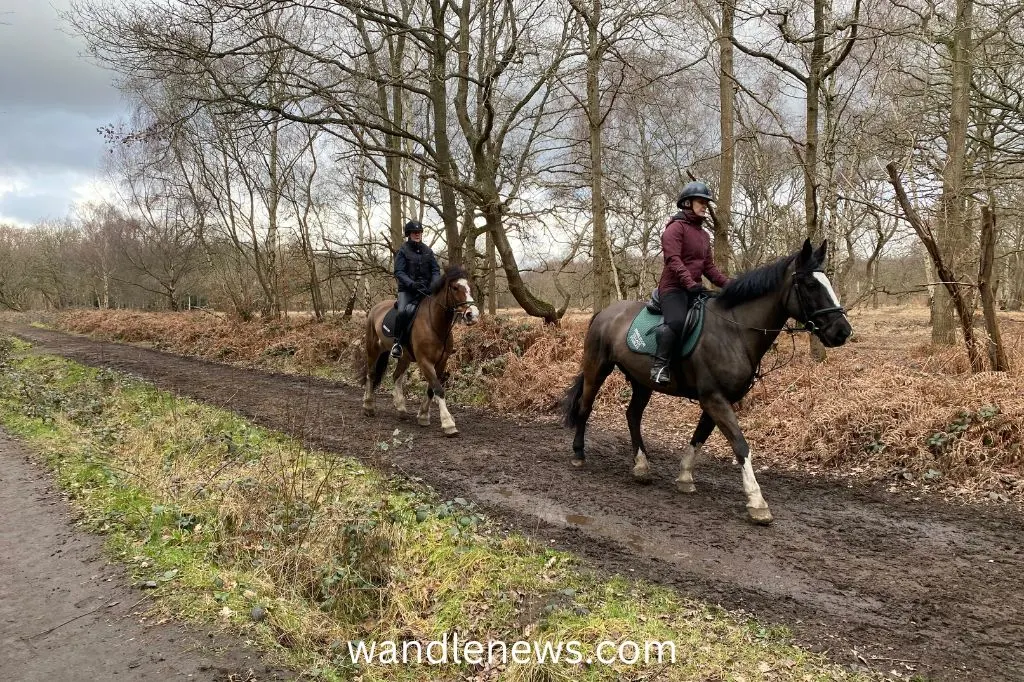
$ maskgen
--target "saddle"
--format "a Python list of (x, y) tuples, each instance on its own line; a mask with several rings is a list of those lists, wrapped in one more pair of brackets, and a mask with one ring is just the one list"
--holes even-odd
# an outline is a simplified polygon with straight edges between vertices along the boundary
[[(664, 323), (660, 300), (660, 292), (655, 288), (650, 298), (637, 314), (626, 332), (627, 345), (632, 351), (653, 356), (657, 348), (655, 329)], [(710, 296), (706, 293), (699, 296), (688, 311), (685, 326), (677, 347), (676, 356), (683, 358), (688, 357), (694, 350), (702, 332), (703, 326), (705, 304)]]
[[(397, 320), (399, 313), (397, 299), (390, 310), (388, 310), (382, 322), (382, 328), (386, 336), (392, 339), (395, 338), (397, 330)], [(413, 303), (410, 307), (407, 318), (409, 325), (415, 317), (416, 312), (422, 300)]]

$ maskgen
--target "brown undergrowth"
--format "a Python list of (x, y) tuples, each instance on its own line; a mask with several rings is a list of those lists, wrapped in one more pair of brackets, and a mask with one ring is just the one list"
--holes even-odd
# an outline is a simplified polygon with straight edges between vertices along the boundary
[[(857, 335), (845, 347), (831, 351), (825, 364), (809, 360), (806, 337), (782, 337), (763, 365), (769, 372), (740, 406), (741, 421), (759, 463), (832, 475), (891, 481), (893, 485), (933, 488), (958, 497), (1024, 501), (1024, 402), (1020, 391), (1024, 375), (1024, 314), (1005, 314), (1001, 320), (1013, 371), (970, 375), (964, 351), (930, 347), (926, 308), (890, 308), (853, 313), (851, 319)], [(320, 325), (305, 318), (269, 323), (236, 323), (209, 313), (140, 313), (120, 311), (79, 311), (59, 316), (57, 327), (121, 342), (139, 342), (170, 351), (238, 364), (349, 378), (352, 355), (361, 351), (362, 318), (334, 319)], [(554, 418), (559, 398), (577, 373), (589, 314), (570, 314), (557, 329), (514, 313), (486, 319), (472, 328), (459, 327), (450, 370), (453, 398), (464, 404), (474, 404), (525, 417)], [(687, 402), (656, 395), (647, 413), (644, 433), (678, 444), (689, 438), (700, 408)], [(625, 430), (624, 410), (629, 398), (629, 386), (620, 373), (613, 373), (599, 396), (594, 419), (607, 428)], [(717, 433), (708, 444), (711, 454), (728, 457), (728, 447)]]

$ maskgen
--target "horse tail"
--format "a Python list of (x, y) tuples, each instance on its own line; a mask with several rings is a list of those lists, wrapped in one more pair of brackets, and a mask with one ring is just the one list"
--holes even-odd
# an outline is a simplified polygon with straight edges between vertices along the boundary
[(584, 374), (582, 371), (576, 378), (574, 382), (566, 391), (561, 401), (562, 417), (562, 425), (568, 428), (573, 428), (577, 427), (579, 419), (579, 404), (582, 396), (584, 384)]

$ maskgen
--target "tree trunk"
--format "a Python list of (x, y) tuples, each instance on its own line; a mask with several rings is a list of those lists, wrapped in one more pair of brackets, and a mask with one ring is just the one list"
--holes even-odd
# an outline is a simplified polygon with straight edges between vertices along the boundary
[(732, 217), (731, 209), (735, 171), (735, 156), (734, 109), (735, 101), (734, 60), (732, 39), (736, 7), (735, 0), (722, 0), (721, 30), (718, 39), (720, 58), (720, 123), (721, 155), (717, 215), (715, 226), (714, 254), (716, 263), (721, 270), (727, 274), (732, 272), (732, 251), (729, 239)]
[(503, 228), (499, 207), (495, 203), (480, 207), (485, 218), (488, 232), (492, 237), (493, 245), (501, 259), (510, 292), (526, 313), (531, 316), (542, 318), (546, 324), (557, 324), (565, 310), (557, 311), (553, 305), (534, 296), (529, 290), (520, 275), (514, 253)]
[(818, 172), (818, 163), (820, 90), (825, 63), (825, 43), (826, 35), (824, 26), (825, 0), (814, 0), (813, 16), (814, 26), (814, 37), (806, 86), (805, 143), (803, 164), (805, 193), (805, 222), (807, 237), (813, 241), (818, 238), (819, 220), (817, 198)]
[[(973, 60), (971, 45), (973, 0), (957, 0), (957, 15), (952, 44), (952, 75), (950, 116), (947, 137), (947, 158), (942, 174), (941, 231), (937, 237), (938, 246), (953, 272), (961, 272), (969, 247), (969, 239), (964, 218), (965, 193), (964, 188), (967, 130), (969, 123), (970, 95)], [(940, 288), (935, 295), (932, 341), (936, 344), (951, 345), (955, 342), (953, 311), (955, 305), (948, 293)]]
[(946, 291), (952, 299), (954, 307), (959, 318), (966, 348), (973, 373), (983, 371), (984, 365), (975, 341), (973, 327), (973, 313), (969, 307), (954, 272), (947, 265), (937, 241), (928, 225), (922, 220), (910, 202), (899, 179), (895, 164), (890, 162), (886, 168), (900, 205), (906, 218), (925, 246), (943, 285), (936, 288), (936, 299), (940, 291)]
[(488, 311), (491, 316), (495, 316), (497, 311), (497, 292), (496, 283), (497, 267), (495, 243), (490, 230), (485, 233), (486, 243), (485, 241), (487, 276), (487, 299)]
[(439, 0), (431, 0), (430, 5), (435, 33), (433, 48), (430, 55), (430, 95), (433, 118), (434, 146), (436, 157), (439, 191), (441, 203), (441, 215), (445, 230), (448, 261), (449, 265), (464, 265), (462, 245), (459, 228), (459, 213), (455, 191), (453, 187), (456, 175), (448, 133), (448, 114), (450, 105), (447, 88), (447, 81), (449, 77), (447, 58), (450, 43), (446, 30), (446, 9)]
[(987, 350), (991, 368), (995, 371), (1009, 371), (1009, 363), (1006, 355), (996, 314), (995, 298), (991, 280), (994, 261), (996, 235), (994, 211), (987, 207), (982, 207), (982, 214), (980, 263), (978, 284), (982, 301), (986, 330), (988, 334)]
[(591, 14), (587, 17), (588, 27), (587, 81), (587, 108), (590, 160), (591, 200), (593, 232), (592, 238), (593, 268), (593, 309), (595, 313), (605, 308), (611, 303), (613, 294), (612, 287), (611, 258), (603, 192), (603, 143), (602, 138), (604, 115), (601, 104), (600, 75), (605, 43), (599, 32), (602, 9), (602, 0), (591, 0)]

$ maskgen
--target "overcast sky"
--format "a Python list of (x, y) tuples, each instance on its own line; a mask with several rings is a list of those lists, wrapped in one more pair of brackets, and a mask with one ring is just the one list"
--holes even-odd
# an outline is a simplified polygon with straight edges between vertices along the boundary
[(113, 74), (91, 64), (83, 55), (86, 47), (81, 40), (70, 35), (57, 14), (67, 8), (70, 0), (0, 0), (0, 183), (0, 222), (30, 224), (43, 219), (66, 216), (76, 202), (96, 197), (103, 146), (97, 128), (123, 116), (124, 104), (112, 83)]

